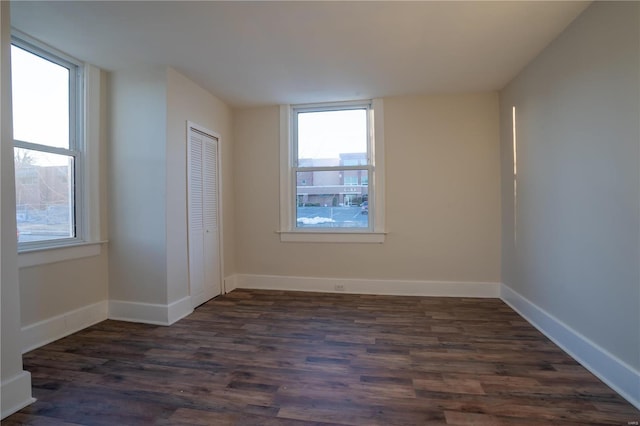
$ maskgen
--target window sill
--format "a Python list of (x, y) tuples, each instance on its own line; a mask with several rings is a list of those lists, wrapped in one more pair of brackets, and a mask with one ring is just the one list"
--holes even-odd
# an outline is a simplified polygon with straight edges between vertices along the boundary
[(99, 242), (87, 242), (58, 247), (53, 247), (41, 248), (24, 251), (18, 253), (18, 267), (23, 268), (40, 265), (78, 259), (89, 257), (97, 256), (101, 254), (102, 245), (108, 241), (101, 241)]
[(319, 231), (315, 232), (293, 231), (279, 231), (281, 242), (303, 242), (326, 243), (367, 243), (380, 244), (385, 242), (386, 232), (331, 232)]

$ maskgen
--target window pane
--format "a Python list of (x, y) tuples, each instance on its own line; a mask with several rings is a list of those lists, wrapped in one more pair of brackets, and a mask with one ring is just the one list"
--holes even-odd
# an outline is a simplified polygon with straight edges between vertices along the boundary
[(360, 182), (368, 181), (368, 170), (338, 170), (336, 171), (319, 171), (311, 172), (307, 171), (297, 172), (296, 217), (297, 221), (296, 228), (368, 228), (369, 224), (368, 207), (368, 187)]
[(16, 214), (18, 229), (18, 242), (40, 241), (74, 237), (73, 186), (73, 157), (18, 148), (14, 148), (14, 157), (16, 180)]
[(69, 148), (69, 70), (66, 68), (12, 45), (11, 49), (12, 69), (13, 117), (14, 139), (55, 147)]
[(298, 127), (298, 160), (306, 160), (309, 166), (367, 165), (367, 109), (362, 109), (297, 113)]

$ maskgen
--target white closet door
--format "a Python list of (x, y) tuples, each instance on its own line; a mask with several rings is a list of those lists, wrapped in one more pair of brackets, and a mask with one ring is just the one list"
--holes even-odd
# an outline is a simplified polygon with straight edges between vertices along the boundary
[(204, 266), (205, 284), (204, 289), (206, 301), (220, 294), (221, 292), (219, 244), (218, 209), (218, 141), (215, 137), (206, 137), (203, 146), (203, 188), (204, 232), (204, 247), (205, 259)]
[(218, 142), (217, 138), (190, 127), (188, 134), (188, 211), (189, 269), (190, 291), (193, 306), (196, 307), (221, 293), (220, 262), (219, 247), (218, 204)]

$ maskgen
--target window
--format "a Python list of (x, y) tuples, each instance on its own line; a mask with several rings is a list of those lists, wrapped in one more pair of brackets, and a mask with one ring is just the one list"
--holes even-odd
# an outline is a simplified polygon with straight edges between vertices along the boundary
[(82, 209), (83, 169), (83, 68), (81, 64), (63, 54), (21, 37), (13, 37), (11, 49), (15, 180), (16, 186), (16, 212), (19, 249), (23, 250), (65, 245), (83, 240), (83, 213)]
[(382, 242), (384, 238), (383, 226), (384, 222), (382, 148), (382, 100), (373, 101), (289, 106), (281, 107), (281, 154), (283, 160), (281, 174), (281, 240), (290, 241)]
[[(344, 185), (351, 186), (357, 186), (358, 184), (358, 175), (359, 171), (351, 171), (349, 172), (345, 172), (344, 181)], [(367, 199), (367, 195), (363, 195), (363, 191), (358, 191), (358, 194), (363, 201)], [(346, 197), (348, 195), (354, 195), (352, 194), (342, 194)], [(348, 173), (353, 173), (351, 174), (353, 175), (348, 175)]]

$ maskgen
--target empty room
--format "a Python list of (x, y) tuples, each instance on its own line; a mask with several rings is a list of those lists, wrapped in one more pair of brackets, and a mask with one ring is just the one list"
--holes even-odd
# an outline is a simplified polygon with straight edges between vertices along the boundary
[(1, 147), (1, 416), (3, 425), (639, 425), (640, 419), (640, 2), (538, 1), (1, 1), (0, 75)]

